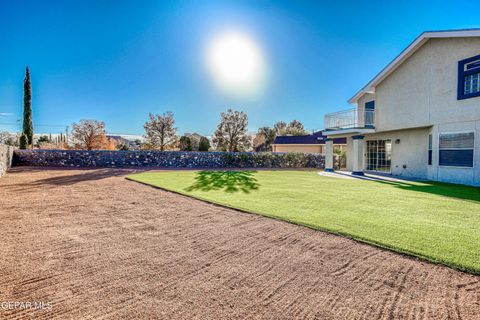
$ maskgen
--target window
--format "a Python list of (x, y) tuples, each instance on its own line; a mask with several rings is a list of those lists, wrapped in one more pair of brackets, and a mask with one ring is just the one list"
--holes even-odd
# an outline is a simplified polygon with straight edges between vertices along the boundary
[(364, 114), (364, 122), (365, 128), (373, 128), (375, 123), (375, 101), (370, 101), (365, 103)]
[(458, 64), (458, 86), (457, 97), (460, 101), (460, 99), (466, 99), (474, 97), (480, 97), (480, 55), (457, 62)]
[(365, 109), (368, 110), (374, 110), (375, 108), (375, 102), (373, 99), (372, 101), (366, 102), (365, 105)]
[(439, 141), (439, 165), (444, 166), (469, 167), (473, 167), (474, 143), (474, 132), (469, 132), (467, 133), (448, 133), (440, 134)]
[(367, 142), (367, 160), (366, 158), (367, 166), (367, 170), (386, 172), (391, 172), (391, 155), (392, 145), (391, 140), (372, 140)]
[(432, 165), (432, 154), (433, 156), (432, 148), (432, 144), (433, 140), (432, 138), (432, 134), (429, 134), (428, 141), (428, 165)]
[(465, 80), (464, 85), (464, 95), (468, 95), (478, 93), (480, 92), (480, 72), (475, 74), (469, 75), (464, 77)]

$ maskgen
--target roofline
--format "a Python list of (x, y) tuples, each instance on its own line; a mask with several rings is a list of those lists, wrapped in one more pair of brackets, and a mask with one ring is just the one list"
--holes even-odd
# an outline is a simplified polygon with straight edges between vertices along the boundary
[(309, 143), (273, 143), (271, 144), (272, 146), (275, 145), (292, 146), (300, 145), (307, 146), (321, 146), (326, 144), (316, 143), (315, 144)]
[[(295, 143), (290, 143), (286, 144), (278, 143), (273, 143), (270, 145), (274, 146), (272, 145), (292, 146), (295, 146), (299, 145), (306, 146), (322, 146), (326, 144), (324, 143), (311, 144)], [(334, 145), (348, 145), (345, 143), (334, 143)], [(338, 138), (334, 138), (337, 139), (341, 139), (344, 137), (340, 137)]]
[(368, 83), (351, 98), (348, 101), (348, 103), (356, 103), (360, 97), (367, 93), (375, 93), (375, 86), (377, 85), (395, 70), (406, 60), (412, 55), (429, 40), (433, 38), (448, 38), (471, 37), (480, 37), (480, 28), (476, 28), (474, 29), (441, 30), (439, 31), (426, 31), (421, 34), (412, 42)]

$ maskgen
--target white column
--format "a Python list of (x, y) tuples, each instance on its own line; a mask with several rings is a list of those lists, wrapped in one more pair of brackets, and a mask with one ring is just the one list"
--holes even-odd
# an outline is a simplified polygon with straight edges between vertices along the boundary
[(325, 171), (328, 172), (332, 172), (334, 171), (333, 167), (334, 163), (333, 154), (333, 140), (332, 138), (328, 138), (324, 141), (326, 141), (325, 158)]
[(353, 141), (352, 160), (352, 168), (353, 166), (352, 174), (355, 175), (364, 175), (364, 139), (363, 141), (364, 136), (360, 135), (356, 135), (358, 136), (352, 136)]

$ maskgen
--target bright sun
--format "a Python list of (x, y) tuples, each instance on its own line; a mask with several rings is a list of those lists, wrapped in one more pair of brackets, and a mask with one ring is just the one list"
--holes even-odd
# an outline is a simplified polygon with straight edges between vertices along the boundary
[(229, 32), (220, 35), (214, 38), (209, 45), (207, 51), (207, 64), (210, 72), (219, 86), (223, 89), (236, 94), (256, 94), (263, 89), (266, 75), (266, 69), (264, 57), (260, 49), (253, 40), (244, 34), (233, 32)]

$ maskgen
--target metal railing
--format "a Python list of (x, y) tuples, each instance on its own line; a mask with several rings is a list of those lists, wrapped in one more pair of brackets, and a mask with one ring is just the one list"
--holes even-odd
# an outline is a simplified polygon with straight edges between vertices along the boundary
[(375, 120), (375, 110), (371, 109), (359, 109), (355, 108), (353, 109), (345, 110), (336, 112), (325, 115), (324, 122), (325, 128), (328, 130), (340, 129), (363, 128), (374, 128)]

